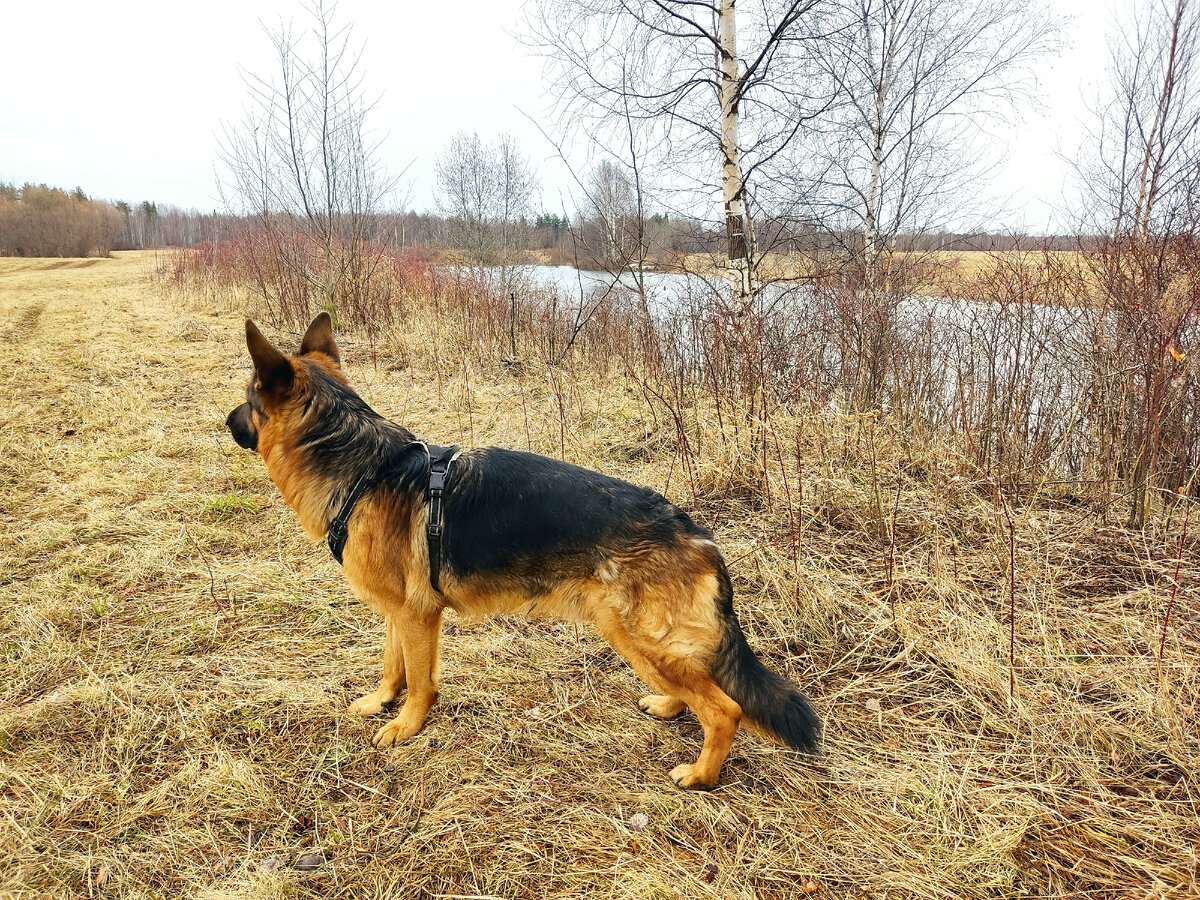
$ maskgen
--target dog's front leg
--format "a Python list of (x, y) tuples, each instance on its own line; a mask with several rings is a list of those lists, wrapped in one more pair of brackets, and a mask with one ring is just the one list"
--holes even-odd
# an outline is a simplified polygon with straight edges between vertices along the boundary
[(373, 740), (377, 746), (384, 747), (407, 740), (420, 731), (437, 696), (436, 672), (442, 613), (441, 608), (431, 613), (416, 611), (407, 605), (389, 617), (389, 626), (396, 629), (402, 649), (404, 664), (408, 685), (408, 695), (398, 716), (378, 731)]
[(354, 701), (347, 709), (347, 714), (367, 717), (378, 713), (388, 704), (392, 702), (404, 686), (406, 674), (404, 654), (399, 631), (393, 621), (393, 616), (389, 615), (386, 620), (387, 624), (383, 663), (383, 672), (378, 688), (374, 691)]

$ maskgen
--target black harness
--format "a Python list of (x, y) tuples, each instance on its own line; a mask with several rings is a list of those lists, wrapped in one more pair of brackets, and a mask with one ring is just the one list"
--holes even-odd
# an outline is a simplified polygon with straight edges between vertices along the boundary
[(426, 504), (427, 518), (427, 537), (431, 584), (435, 590), (440, 590), (439, 581), (443, 527), (443, 500), (448, 472), (451, 465), (462, 452), (458, 444), (449, 447), (427, 446), (427, 451), (430, 467)]
[[(425, 451), (428, 463), (428, 485), (426, 494), (427, 534), (431, 583), (435, 590), (439, 589), (445, 489), (449, 468), (462, 452), (458, 445), (447, 447), (428, 445), (423, 442), (414, 442), (413, 446), (419, 446)], [(329, 526), (327, 538), (330, 551), (340, 565), (343, 561), (343, 553), (348, 536), (349, 520), (357, 503), (365, 492), (381, 480), (379, 472), (361, 475)]]

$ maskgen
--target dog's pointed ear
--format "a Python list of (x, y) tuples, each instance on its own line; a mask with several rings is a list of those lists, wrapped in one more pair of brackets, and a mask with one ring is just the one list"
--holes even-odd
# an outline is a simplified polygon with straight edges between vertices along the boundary
[(290, 389), (294, 381), (295, 373), (289, 360), (264, 337), (252, 320), (247, 319), (246, 324), (246, 335), (247, 347), (254, 363), (258, 384), (257, 389), (261, 395), (280, 396)]
[(329, 356), (340, 368), (340, 355), (334, 339), (331, 319), (328, 313), (322, 312), (312, 321), (302, 340), (300, 348), (300, 356), (313, 352), (319, 352)]

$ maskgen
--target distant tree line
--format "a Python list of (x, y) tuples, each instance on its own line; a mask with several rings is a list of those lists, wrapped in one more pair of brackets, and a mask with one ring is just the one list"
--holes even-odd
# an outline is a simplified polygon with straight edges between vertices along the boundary
[[(517, 262), (567, 263), (602, 268), (628, 254), (635, 232), (652, 232), (657, 261), (688, 254), (717, 252), (725, 233), (701, 221), (655, 211), (639, 219), (633, 201), (611, 186), (595, 192), (597, 202), (573, 214), (527, 211), (504, 225), (503, 240), (492, 244), (478, 235), (480, 220), (456, 211), (372, 213), (364, 229), (370, 241), (388, 249), (405, 249), (429, 256), (473, 242), (479, 264), (497, 264), (502, 255), (517, 254)], [(0, 184), (0, 255), (31, 257), (76, 257), (103, 256), (114, 250), (177, 248), (230, 240), (255, 227), (255, 217), (191, 210), (146, 200), (136, 204), (90, 198), (79, 186), (71, 191), (40, 185)], [(958, 250), (998, 251), (1018, 246), (1022, 235), (939, 232), (897, 236), (896, 247), (903, 251)], [(774, 247), (802, 252), (855, 242), (855, 234), (829, 231), (783, 219), (765, 222), (763, 228), (774, 235)], [(1049, 249), (1074, 249), (1080, 245), (1077, 236), (1050, 237), (1041, 243)], [(597, 168), (597, 183), (613, 174)]]
[(134, 205), (124, 201), (112, 202), (89, 197), (80, 186), (70, 191), (45, 185), (0, 183), (0, 255), (27, 257), (82, 257), (105, 256), (114, 250), (178, 247), (188, 247), (204, 241), (220, 240), (223, 234), (232, 234), (239, 220), (234, 216), (200, 212), (148, 201)]
[(112, 204), (90, 200), (79, 187), (72, 192), (40, 185), (27, 184), (20, 188), (7, 184), (0, 184), (0, 254), (14, 256), (79, 257), (105, 255), (113, 249), (121, 234), (123, 222), (120, 211)]

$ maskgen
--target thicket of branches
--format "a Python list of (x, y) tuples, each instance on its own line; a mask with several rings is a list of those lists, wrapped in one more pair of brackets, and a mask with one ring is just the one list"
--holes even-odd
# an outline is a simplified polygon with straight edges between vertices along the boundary
[(1090, 275), (1098, 287), (1102, 317), (1096, 331), (1091, 365), (1098, 373), (1093, 405), (1097, 412), (1097, 435), (1112, 469), (1132, 487), (1131, 525), (1144, 522), (1154, 488), (1193, 487), (1200, 464), (1196, 353), (1200, 330), (1200, 161), (1200, 7), (1192, 0), (1152, 0), (1130, 13), (1110, 45), (1108, 98), (1095, 111), (1091, 148), (1079, 164), (1090, 213), (1086, 223), (1105, 236), (1100, 251), (1090, 258)]
[(381, 204), (395, 185), (379, 163), (376, 144), (365, 123), (372, 105), (363, 89), (360, 46), (353, 39), (350, 27), (338, 23), (336, 4), (316, 0), (304, 7), (307, 27), (297, 30), (288, 22), (266, 31), (274, 53), (274, 70), (268, 73), (244, 73), (248, 98), (242, 122), (225, 128), (222, 153), (227, 203), (253, 227), (243, 235), (269, 254), (254, 281), (273, 318), (301, 317), (314, 308), (324, 309), (341, 321), (354, 322), (371, 330), (392, 318), (393, 302), (386, 255), (379, 253), (377, 229)]

